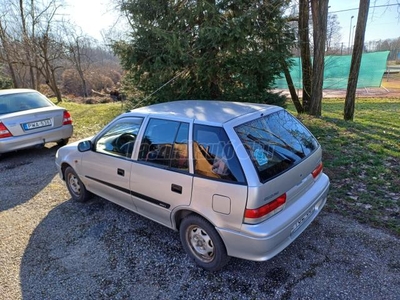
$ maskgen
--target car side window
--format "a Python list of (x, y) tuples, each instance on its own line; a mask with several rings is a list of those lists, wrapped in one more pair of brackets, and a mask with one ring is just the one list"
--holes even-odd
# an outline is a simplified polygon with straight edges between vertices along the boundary
[(245, 179), (244, 174), (238, 159), (225, 131), (222, 127), (217, 127), (201, 125), (194, 125), (194, 136), (193, 149), (195, 165), (195, 174), (211, 178), (219, 179), (241, 183), (245, 183)]
[(150, 119), (146, 129), (140, 147), (138, 160), (148, 162), (152, 164), (162, 165), (167, 168), (177, 169), (179, 170), (188, 171), (188, 144), (189, 124), (177, 121), (157, 119)]
[(122, 119), (116, 122), (110, 127), (99, 137), (95, 143), (95, 151), (98, 152), (103, 153), (114, 156), (120, 157), (131, 158), (136, 139), (138, 133), (143, 120), (143, 118), (138, 118), (132, 117)]

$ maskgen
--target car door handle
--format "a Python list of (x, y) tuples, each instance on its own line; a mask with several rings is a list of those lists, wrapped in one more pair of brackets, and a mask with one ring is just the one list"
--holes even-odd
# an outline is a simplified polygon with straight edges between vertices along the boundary
[(177, 194), (182, 194), (182, 186), (174, 184), (172, 184), (171, 187), (171, 191), (174, 192), (179, 193)]
[(121, 176), (124, 176), (125, 172), (123, 169), (119, 169), (118, 167), (117, 172), (117, 174)]

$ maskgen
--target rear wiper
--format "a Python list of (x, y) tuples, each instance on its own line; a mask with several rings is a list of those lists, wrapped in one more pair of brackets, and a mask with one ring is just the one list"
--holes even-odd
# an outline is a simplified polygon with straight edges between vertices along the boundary
[(264, 142), (260, 139), (256, 137), (255, 138), (252, 134), (248, 134), (247, 137), (253, 141), (259, 144), (263, 147), (263, 149), (269, 152), (271, 152), (271, 146), (268, 144)]
[[(292, 162), (292, 163), (296, 161), (296, 159), (285, 154), (281, 151), (279, 151), (279, 147), (275, 147), (273, 148), (268, 144), (264, 142), (260, 139), (248, 133), (247, 137), (255, 142), (256, 142), (262, 146), (264, 150), (265, 150), (271, 153), (275, 153), (279, 154), (282, 158), (282, 160), (284, 160)], [(286, 147), (289, 148), (288, 151), (291, 151), (292, 153), (300, 158), (304, 158), (304, 153), (298, 151), (289, 146), (290, 145), (285, 144)], [(281, 147), (284, 148), (286, 148), (285, 147)]]

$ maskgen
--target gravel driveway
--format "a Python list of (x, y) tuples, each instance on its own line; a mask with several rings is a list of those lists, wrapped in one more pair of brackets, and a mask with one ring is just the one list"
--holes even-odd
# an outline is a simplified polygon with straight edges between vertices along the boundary
[(23, 151), (4, 155), (0, 161), (0, 299), (212, 299), (400, 299), (400, 239), (396, 237), (335, 214), (323, 212), (299, 238), (283, 252), (271, 260), (264, 262), (253, 262), (233, 258), (221, 272), (211, 273), (198, 268), (187, 256), (181, 247), (178, 233), (99, 198), (83, 204), (73, 202), (58, 175), (54, 163), (54, 158), (57, 147)]

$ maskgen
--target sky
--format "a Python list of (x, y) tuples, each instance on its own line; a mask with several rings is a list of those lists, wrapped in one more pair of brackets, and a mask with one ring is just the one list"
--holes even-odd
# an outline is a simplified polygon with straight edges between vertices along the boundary
[[(400, 6), (397, 2), (397, 0), (370, 0), (370, 6), (365, 38), (365, 42), (375, 41), (379, 40), (392, 39), (400, 37)], [(342, 42), (347, 46), (349, 42), (349, 38), (354, 39), (355, 30), (354, 29), (357, 23), (359, 0), (330, 0), (329, 3), (330, 7), (328, 12), (336, 14), (340, 23), (341, 29)]]
[(111, 0), (64, 0), (65, 8), (63, 14), (83, 30), (82, 31), (90, 36), (95, 38), (100, 41), (103, 41), (103, 33), (113, 26), (119, 21), (118, 14), (115, 10)]
[[(102, 33), (119, 22), (118, 19), (118, 14), (115, 10), (111, 0), (64, 0), (67, 6), (65, 12), (74, 23), (81, 27), (84, 32), (102, 42), (103, 38)], [(397, 38), (400, 37), (400, 7), (396, 0), (370, 0), (370, 7), (366, 33), (365, 42)], [(346, 47), (350, 39), (353, 40), (355, 32), (353, 28), (357, 22), (359, 0), (329, 0), (329, 13), (333, 13), (337, 14), (341, 29), (341, 41)]]

